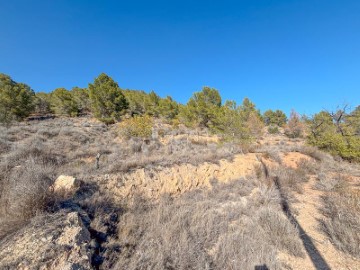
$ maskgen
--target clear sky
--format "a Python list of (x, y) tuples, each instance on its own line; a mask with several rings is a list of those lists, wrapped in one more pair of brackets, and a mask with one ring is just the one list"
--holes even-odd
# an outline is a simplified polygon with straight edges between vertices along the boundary
[(198, 91), (205, 85), (218, 89), (224, 99), (233, 99), (240, 103), (246, 95), (262, 110), (280, 108), (288, 114), (292, 107), (301, 113), (311, 114), (322, 109), (335, 109), (337, 104), (349, 103), (353, 106), (360, 105), (360, 0), (254, 0), (239, 1), (183, 0), (146, 1), (136, 0), (120, 1), (110, 0), (31, 0), (0, 0), (0, 72), (8, 74), (16, 81), (28, 83), (35, 91), (51, 91), (59, 87), (71, 88), (75, 86), (86, 87), (99, 73), (104, 72), (114, 78), (122, 88), (138, 89), (147, 91), (154, 90), (162, 96), (170, 95), (180, 102), (186, 102), (193, 92)]

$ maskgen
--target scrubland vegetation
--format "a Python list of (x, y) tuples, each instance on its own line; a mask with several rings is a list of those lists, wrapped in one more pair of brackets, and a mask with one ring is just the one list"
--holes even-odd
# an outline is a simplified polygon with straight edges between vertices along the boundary
[[(171, 97), (161, 98), (153, 91), (148, 94), (142, 91), (123, 89), (110, 77), (102, 73), (86, 88), (75, 87), (70, 90), (59, 88), (50, 93), (34, 92), (27, 84), (14, 82), (10, 77), (4, 74), (0, 74), (0, 122), (7, 124), (14, 120), (22, 120), (32, 114), (53, 114), (73, 117), (90, 113), (106, 124), (112, 124), (124, 118), (139, 116), (147, 116), (161, 118), (168, 123), (174, 125), (182, 124), (192, 128), (197, 127), (208, 128), (212, 133), (216, 133), (230, 140), (237, 140), (243, 142), (250, 141), (261, 135), (261, 131), (264, 125), (268, 125), (269, 133), (277, 133), (279, 127), (284, 127), (286, 135), (292, 138), (307, 137), (308, 143), (347, 160), (360, 161), (360, 129), (360, 108), (358, 107), (351, 111), (345, 106), (333, 112), (327, 111), (322, 111), (312, 116), (301, 116), (292, 110), (289, 120), (281, 110), (266, 110), (263, 115), (248, 98), (244, 99), (242, 104), (238, 105), (233, 101), (223, 101), (218, 91), (214, 88), (204, 87), (201, 91), (194, 94), (185, 105), (177, 103)], [(151, 122), (149, 117), (144, 120)]]
[[(190, 98), (187, 104), (179, 104), (170, 97), (161, 98), (156, 93), (123, 89), (109, 76), (102, 74), (86, 89), (75, 87), (70, 90), (59, 88), (50, 93), (35, 93), (28, 85), (14, 82), (8, 75), (0, 74), (0, 195), (0, 247), (40, 220), (45, 223), (63, 211), (78, 212), (91, 236), (92, 243), (87, 243), (91, 252), (90, 262), (94, 269), (278, 269), (291, 268), (291, 263), (281, 260), (281, 253), (299, 259), (311, 256), (308, 248), (313, 245), (297, 221), (299, 195), (309, 192), (308, 185), (321, 195), (320, 216), (317, 229), (339, 250), (359, 259), (360, 195), (359, 191), (360, 131), (360, 106), (350, 111), (346, 106), (334, 112), (323, 111), (310, 117), (298, 115), (294, 110), (289, 118), (280, 110), (269, 110), (262, 114), (247, 97), (239, 106), (233, 101), (223, 101), (217, 89), (205, 87)], [(231, 164), (237, 155), (256, 155), (257, 162), (248, 173), (222, 182), (204, 169), (204, 176), (213, 178), (209, 186), (178, 183), (182, 188), (171, 193), (161, 192), (153, 188), (154, 175), (166, 168), (173, 168), (182, 180), (181, 166), (185, 164), (197, 167), (204, 164), (215, 164), (221, 168), (221, 161), (227, 160)], [(75, 194), (57, 193), (53, 187), (56, 178), (63, 174), (74, 176), (82, 182)], [(129, 195), (119, 192), (126, 187), (120, 180), (127, 177), (130, 182), (132, 171), (146, 176), (141, 189), (130, 183)], [(306, 159), (297, 160), (296, 166), (286, 165), (286, 156), (297, 153)], [(9, 269), (16, 268), (20, 261), (14, 260), (12, 264), (2, 263), (0, 257), (0, 268)], [(155, 196), (149, 196), (142, 191), (147, 190)], [(53, 247), (62, 250), (70, 247)], [(39, 260), (38, 267), (46, 262)]]

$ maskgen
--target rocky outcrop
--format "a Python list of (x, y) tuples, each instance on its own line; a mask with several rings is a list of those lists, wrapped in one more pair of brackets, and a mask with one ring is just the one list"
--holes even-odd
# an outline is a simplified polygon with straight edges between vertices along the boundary
[(87, 269), (91, 269), (91, 253), (90, 244), (91, 240), (89, 231), (85, 226), (78, 212), (69, 212), (61, 211), (55, 214), (37, 217), (29, 224), (20, 230), (13, 234), (8, 236), (0, 241), (0, 269), (19, 269), (23, 270), (38, 269), (46, 270), (48, 269), (67, 270), (78, 269), (76, 270)]
[(226, 183), (244, 177), (251, 175), (254, 171), (255, 166), (261, 165), (255, 153), (250, 153), (245, 155), (235, 155), (232, 160), (221, 160), (217, 163), (204, 163), (197, 166), (186, 164), (175, 165), (171, 167), (163, 168), (162, 167), (149, 169), (145, 168), (139, 169), (129, 173), (123, 174), (107, 175), (99, 177), (96, 181), (104, 191), (119, 197), (130, 197), (135, 194), (140, 193), (146, 197), (151, 198), (157, 198), (162, 194), (181, 194), (196, 188), (207, 187), (211, 187), (211, 181), (215, 179), (221, 182)]

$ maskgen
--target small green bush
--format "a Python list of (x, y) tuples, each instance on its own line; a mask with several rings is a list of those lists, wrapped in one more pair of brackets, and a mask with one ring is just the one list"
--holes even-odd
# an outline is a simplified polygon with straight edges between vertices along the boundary
[(136, 116), (132, 118), (124, 120), (119, 124), (120, 134), (123, 137), (127, 139), (134, 137), (146, 138), (151, 136), (152, 132), (153, 122), (154, 122), (152, 117), (145, 115), (143, 116)]
[(279, 132), (279, 130), (277, 126), (271, 125), (268, 127), (268, 133), (271, 134), (278, 134)]

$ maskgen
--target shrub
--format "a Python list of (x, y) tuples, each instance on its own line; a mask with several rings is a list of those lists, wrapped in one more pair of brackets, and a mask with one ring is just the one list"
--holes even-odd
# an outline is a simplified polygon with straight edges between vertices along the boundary
[(281, 127), (285, 125), (287, 120), (285, 113), (280, 110), (273, 111), (271, 110), (267, 110), (263, 115), (264, 121), (266, 124), (267, 125), (275, 125)]
[(329, 237), (335, 246), (340, 250), (358, 258), (360, 258), (360, 216), (360, 195), (359, 191), (352, 191), (347, 190), (334, 193), (328, 193), (324, 198), (323, 212), (326, 218), (322, 222), (322, 229)]
[(7, 152), (11, 149), (11, 146), (9, 142), (1, 138), (0, 139), (0, 155)]
[(49, 188), (54, 178), (53, 172), (55, 167), (43, 164), (38, 164), (34, 159), (30, 159), (26, 165), (8, 170), (6, 174), (2, 175), (3, 179), (0, 188), (1, 193), (0, 200), (0, 238), (8, 233), (16, 229), (38, 213), (44, 211), (53, 199), (52, 194)]
[(360, 119), (359, 107), (350, 113), (346, 113), (346, 105), (343, 109), (339, 110), (335, 113), (331, 113), (324, 111), (314, 115), (311, 119), (308, 120), (308, 124), (310, 132), (307, 138), (309, 144), (316, 146), (323, 150), (347, 160), (356, 161), (360, 161), (360, 133), (358, 132)]
[(152, 130), (154, 123), (153, 118), (149, 116), (145, 115), (146, 116), (136, 116), (129, 119), (123, 120), (119, 125), (120, 135), (128, 139), (132, 137), (146, 138), (151, 136), (152, 134)]
[(308, 178), (305, 172), (301, 169), (294, 169), (287, 167), (283, 166), (285, 167), (279, 167), (271, 171), (271, 174), (277, 178), (282, 190), (284, 191), (284, 195), (291, 197), (292, 196), (292, 192), (295, 191), (299, 193), (303, 192), (303, 183), (308, 181)]
[(278, 126), (272, 125), (271, 124), (268, 128), (268, 133), (271, 134), (278, 134), (279, 132)]
[(304, 126), (302, 122), (298, 113), (297, 113), (293, 110), (291, 113), (288, 123), (285, 129), (285, 135), (286, 135), (290, 138), (295, 138), (302, 137), (304, 132)]
[(264, 124), (259, 115), (257, 112), (251, 112), (247, 120), (246, 124), (249, 130), (252, 137), (253, 138), (258, 138), (263, 134), (263, 130)]
[(318, 181), (315, 186), (318, 189), (324, 191), (340, 191), (346, 189), (347, 185), (347, 183), (343, 176), (339, 174), (340, 175), (334, 176), (329, 176), (325, 173), (322, 172), (318, 174)]

